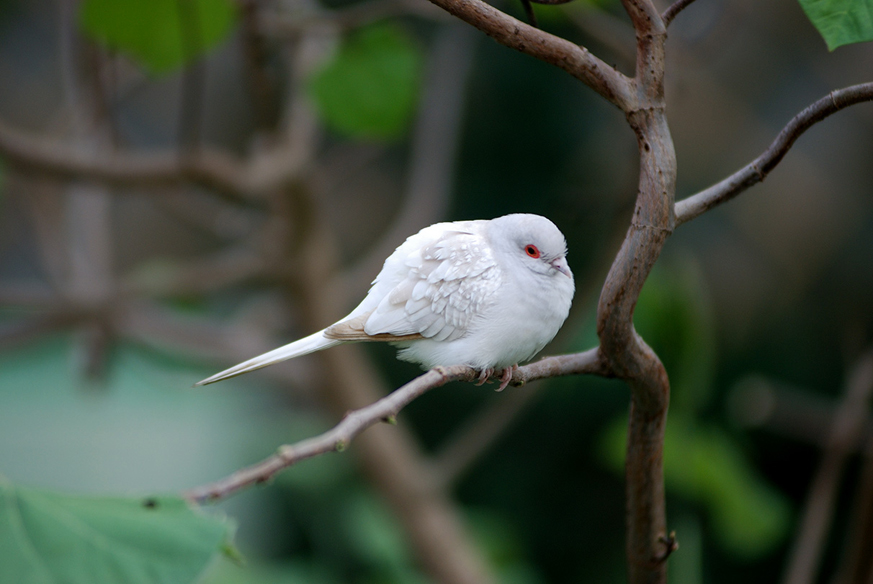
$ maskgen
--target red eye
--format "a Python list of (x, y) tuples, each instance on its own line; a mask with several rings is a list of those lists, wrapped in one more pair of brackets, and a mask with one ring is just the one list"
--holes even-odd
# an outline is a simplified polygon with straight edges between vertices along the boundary
[(524, 249), (527, 254), (528, 255), (533, 258), (539, 258), (541, 254), (537, 247), (531, 244), (527, 244)]

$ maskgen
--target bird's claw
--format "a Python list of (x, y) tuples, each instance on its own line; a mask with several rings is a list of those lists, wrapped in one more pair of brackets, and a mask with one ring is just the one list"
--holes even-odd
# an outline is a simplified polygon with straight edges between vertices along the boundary
[(476, 386), (481, 386), (485, 384), (494, 374), (495, 370), (492, 368), (481, 369)]
[[(495, 391), (500, 392), (508, 386), (512, 378), (513, 372), (518, 368), (518, 364), (502, 369), (499, 377), (500, 383), (499, 387)], [(476, 386), (481, 386), (488, 382), (491, 378), (495, 376), (496, 372), (495, 368), (487, 368), (480, 371)]]
[(500, 386), (494, 391), (501, 392), (506, 388), (510, 382), (513, 374), (516, 369), (518, 369), (518, 365), (514, 363), (514, 365), (510, 367), (504, 368), (501, 374), (500, 381)]

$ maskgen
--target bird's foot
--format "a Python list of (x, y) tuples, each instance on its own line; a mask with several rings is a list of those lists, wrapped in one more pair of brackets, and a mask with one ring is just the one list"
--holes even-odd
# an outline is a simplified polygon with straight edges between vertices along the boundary
[(504, 368), (501, 374), (500, 379), (500, 385), (495, 391), (499, 392), (504, 390), (508, 385), (512, 378), (514, 371), (518, 369), (518, 365), (515, 364), (511, 367)]
[[(516, 363), (514, 366), (502, 369), (499, 377), (500, 385), (495, 391), (499, 392), (506, 388), (510, 382), (514, 371), (519, 367)], [(481, 369), (476, 386), (482, 386), (498, 373), (494, 368)]]
[(495, 371), (493, 368), (487, 368), (480, 371), (477, 383), (474, 385), (478, 386), (482, 386), (494, 375)]

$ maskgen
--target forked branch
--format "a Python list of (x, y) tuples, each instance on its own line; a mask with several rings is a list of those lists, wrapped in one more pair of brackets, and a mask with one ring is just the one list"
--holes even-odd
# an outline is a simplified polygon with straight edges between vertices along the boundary
[(696, 0), (677, 0), (667, 8), (661, 15), (665, 27), (669, 25), (678, 14), (680, 12)]

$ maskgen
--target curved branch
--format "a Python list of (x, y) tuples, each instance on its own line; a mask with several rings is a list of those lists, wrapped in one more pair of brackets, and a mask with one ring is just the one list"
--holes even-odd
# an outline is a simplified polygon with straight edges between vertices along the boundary
[(667, 8), (661, 15), (665, 27), (669, 25), (678, 14), (680, 12), (696, 0), (677, 0)]
[(855, 104), (873, 100), (873, 81), (836, 90), (816, 101), (793, 118), (764, 152), (749, 164), (720, 182), (675, 204), (676, 225), (681, 224), (691, 220), (719, 205), (730, 200), (757, 183), (762, 182), (773, 168), (779, 163), (800, 135), (816, 123), (844, 108)]
[(13, 128), (0, 119), (0, 153), (10, 164), (23, 170), (64, 179), (80, 177), (112, 184), (150, 186), (163, 186), (189, 182), (198, 184), (236, 201), (249, 203), (290, 180), (299, 173), (304, 162), (289, 145), (280, 145), (246, 161), (219, 150), (202, 147), (195, 154), (183, 156), (168, 152), (154, 153), (123, 153), (117, 152), (94, 154), (81, 151), (68, 144), (60, 143), (50, 138), (41, 137)]
[(632, 110), (636, 99), (631, 80), (593, 55), (585, 48), (522, 22), (480, 0), (429, 0), (434, 4), (487, 34), (503, 45), (559, 67), (582, 81), (622, 111)]
[[(332, 429), (320, 435), (294, 444), (280, 447), (276, 454), (256, 464), (241, 470), (217, 482), (190, 490), (182, 495), (186, 498), (197, 503), (219, 500), (251, 485), (264, 483), (280, 471), (300, 461), (330, 452), (340, 452), (346, 449), (351, 441), (367, 428), (381, 421), (392, 423), (395, 417), (406, 405), (427, 392), (452, 381), (475, 381), (480, 373), (467, 366), (437, 367), (404, 385), (387, 396), (363, 408), (348, 413), (340, 423)], [(513, 373), (512, 384), (518, 386), (528, 382), (543, 378), (587, 373), (610, 376), (601, 361), (598, 348), (580, 353), (546, 358), (519, 368)]]

